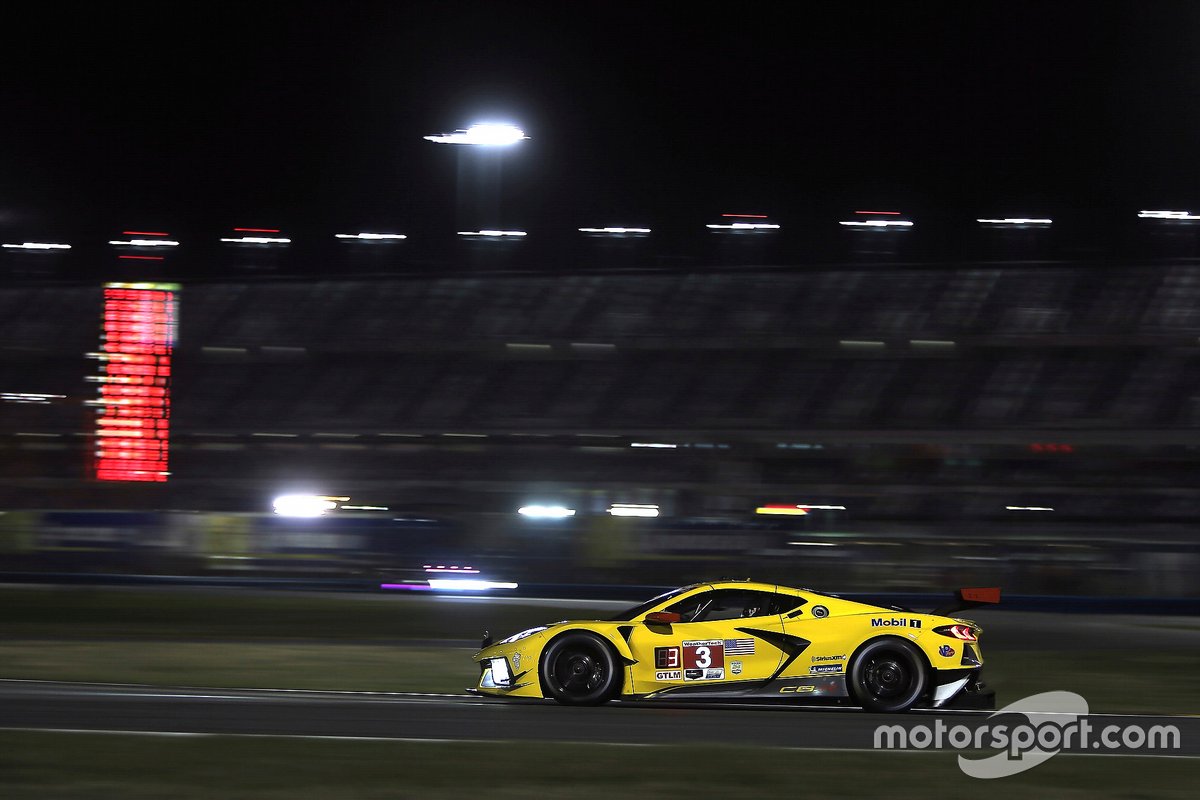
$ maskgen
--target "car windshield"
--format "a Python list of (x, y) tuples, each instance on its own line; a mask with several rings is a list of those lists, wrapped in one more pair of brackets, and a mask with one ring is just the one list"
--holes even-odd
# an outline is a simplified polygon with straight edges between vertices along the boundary
[(633, 607), (609, 619), (609, 621), (629, 621), (645, 613), (650, 609), (663, 602), (695, 587), (691, 586), (687, 586), (671, 590)]

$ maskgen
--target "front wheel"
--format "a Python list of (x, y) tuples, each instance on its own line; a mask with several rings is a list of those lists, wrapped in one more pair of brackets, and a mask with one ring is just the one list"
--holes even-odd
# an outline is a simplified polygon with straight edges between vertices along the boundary
[(928, 676), (920, 654), (913, 645), (901, 639), (880, 639), (867, 644), (856, 656), (850, 668), (850, 684), (854, 696), (865, 710), (877, 712), (901, 712), (909, 710), (925, 692)]
[(543, 655), (540, 668), (542, 684), (547, 694), (560, 703), (568, 705), (597, 705), (605, 702), (619, 690), (619, 667), (615, 653), (601, 638), (589, 633), (580, 632), (565, 635), (553, 641)]

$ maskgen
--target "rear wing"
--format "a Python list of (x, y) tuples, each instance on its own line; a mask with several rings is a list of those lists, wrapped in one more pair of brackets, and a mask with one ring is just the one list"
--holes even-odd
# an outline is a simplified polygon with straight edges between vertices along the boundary
[(1001, 591), (999, 587), (988, 587), (986, 588), (961, 588), (955, 592), (953, 601), (932, 611), (933, 615), (944, 616), (960, 611), (984, 605), (996, 604), (1000, 602)]

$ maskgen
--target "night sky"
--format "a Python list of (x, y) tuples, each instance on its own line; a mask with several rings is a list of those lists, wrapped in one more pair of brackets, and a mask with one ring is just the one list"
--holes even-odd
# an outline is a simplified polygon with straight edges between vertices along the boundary
[(458, 154), (420, 138), (491, 117), (516, 121), (533, 137), (503, 157), (503, 193), (507, 217), (524, 226), (567, 217), (603, 224), (670, 215), (670, 209), (769, 213), (784, 219), (836, 207), (967, 208), (969, 213), (1010, 213), (1055, 204), (1200, 208), (1200, 5), (1192, 3), (809, 3), (454, 3), (224, 5), (49, 4), (8, 10), (0, 62), (0, 230), (16, 232), (66, 220), (186, 220), (228, 224), (284, 220), (397, 221), (446, 213), (460, 189)]

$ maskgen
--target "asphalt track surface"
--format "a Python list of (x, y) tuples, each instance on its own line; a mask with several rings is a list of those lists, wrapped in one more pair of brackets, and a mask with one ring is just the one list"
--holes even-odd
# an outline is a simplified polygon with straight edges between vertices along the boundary
[[(710, 744), (821, 750), (871, 750), (879, 725), (966, 727), (972, 731), (991, 722), (988, 712), (917, 711), (903, 715), (879, 715), (846, 708), (803, 708), (785, 705), (743, 704), (705, 705), (664, 701), (613, 703), (597, 708), (566, 708), (549, 701), (499, 700), (466, 695), (187, 688), (0, 680), (0, 729), (180, 734), (198, 734), (468, 742), (550, 741), (635, 746)], [(1179, 731), (1180, 748), (1145, 751), (1067, 748), (1063, 752), (1085, 752), (1097, 755), (1159, 755), (1200, 758), (1200, 717), (1176, 716), (1090, 715), (1087, 720), (1096, 731), (1108, 726), (1174, 725)]]

